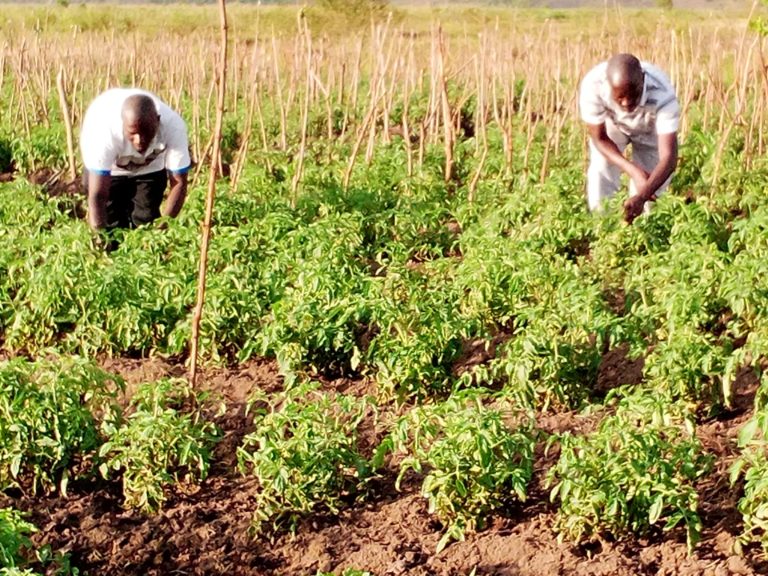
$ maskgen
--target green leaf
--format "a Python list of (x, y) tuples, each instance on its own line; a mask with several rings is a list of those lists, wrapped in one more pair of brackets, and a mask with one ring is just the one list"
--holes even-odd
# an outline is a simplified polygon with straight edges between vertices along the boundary
[(649, 510), (648, 516), (648, 520), (650, 525), (654, 525), (658, 521), (663, 510), (664, 502), (663, 495), (659, 494), (655, 499)]

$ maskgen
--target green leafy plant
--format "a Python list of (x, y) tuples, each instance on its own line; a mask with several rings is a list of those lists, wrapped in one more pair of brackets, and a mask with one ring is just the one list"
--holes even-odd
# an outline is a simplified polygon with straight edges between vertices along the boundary
[(24, 514), (12, 508), (2, 508), (0, 512), (0, 576), (40, 576), (30, 566), (40, 567), (44, 569), (46, 574), (54, 574), (58, 576), (79, 576), (79, 570), (71, 566), (68, 554), (58, 553), (54, 555), (48, 545), (36, 549), (29, 536), (39, 531), (36, 526), (24, 519)]
[[(499, 508), (510, 498), (525, 501), (529, 482), (533, 472), (534, 450), (537, 436), (530, 421), (508, 408), (484, 406), (478, 396), (467, 401), (467, 394), (458, 394), (442, 404), (414, 408), (396, 424), (392, 433), (379, 448), (376, 463), (380, 465), (385, 453), (390, 450), (404, 453), (396, 485), (398, 489), (405, 475), (411, 470), (425, 474), (421, 488), (422, 495), (429, 501), (429, 511), (437, 516), (446, 529), (438, 544), (438, 552), (452, 540), (463, 540), (465, 535), (482, 528), (488, 515)], [(508, 419), (518, 419), (518, 423), (507, 423)]]
[[(739, 551), (746, 544), (757, 541), (764, 551), (768, 553), (768, 411), (763, 398), (762, 405), (757, 407), (755, 413), (739, 432), (738, 445), (741, 451), (740, 455), (731, 467), (730, 478), (732, 486), (742, 479), (744, 483), (743, 496), (739, 499), (737, 507), (742, 516), (744, 524), (742, 532), (735, 543)], [(761, 387), (765, 389), (764, 382)]]
[(118, 417), (119, 411), (114, 397), (123, 384), (120, 378), (104, 371), (82, 358), (60, 358), (32, 362), (22, 358), (0, 363), (0, 487), (26, 486), (29, 481), (33, 492), (39, 489), (50, 490), (57, 486), (62, 492), (66, 492), (71, 467), (97, 449), (102, 443), (101, 425), (108, 425)]
[(472, 335), (477, 323), (463, 314), (458, 304), (459, 292), (450, 282), (444, 271), (436, 264), (422, 271), (412, 270), (406, 266), (390, 265), (386, 277), (376, 279), (371, 288), (371, 322), (378, 333), (372, 340), (364, 358), (377, 369), (377, 379), (384, 395), (397, 395), (400, 399), (409, 397), (422, 398), (445, 390), (449, 387), (451, 363), (459, 356), (463, 339)]
[(258, 479), (260, 487), (252, 524), (256, 533), (263, 533), (269, 523), (274, 531), (286, 527), (293, 531), (299, 519), (305, 514), (324, 510), (337, 513), (343, 502), (364, 493), (366, 482), (371, 477), (371, 465), (357, 450), (357, 428), (365, 414), (367, 402), (343, 395), (322, 394), (314, 383), (304, 383), (270, 399), (258, 395), (253, 398), (254, 431), (246, 436), (237, 451), (239, 468), (243, 474), (253, 475)]
[(560, 536), (578, 542), (606, 532), (620, 538), (629, 532), (644, 533), (662, 521), (664, 530), (669, 530), (682, 522), (686, 527), (689, 550), (698, 541), (701, 528), (694, 482), (711, 469), (711, 458), (703, 453), (699, 442), (694, 433), (692, 420), (684, 408), (659, 395), (640, 392), (620, 400), (615, 414), (604, 418), (597, 431), (584, 436), (577, 436), (567, 433), (557, 437), (561, 447), (560, 459), (547, 475), (551, 489), (551, 499), (560, 501), (555, 527)]
[(204, 396), (194, 394), (184, 379), (164, 379), (160, 381), (142, 384), (131, 400), (126, 420), (106, 427), (108, 439), (99, 450), (100, 465), (99, 470), (105, 479), (116, 473), (121, 474), (125, 506), (138, 508), (147, 513), (158, 510), (166, 500), (166, 489), (179, 482), (203, 481), (207, 476), (211, 458), (211, 450), (218, 437), (216, 427), (205, 419), (201, 404)]
[(34, 525), (24, 520), (23, 516), (19, 511), (9, 508), (4, 508), (0, 510), (0, 567), (5, 568), (12, 568), (24, 563), (25, 560), (23, 552), (33, 546), (28, 536), (37, 531)]
[(41, 167), (52, 168), (60, 168), (66, 166), (67, 162), (65, 147), (61, 145), (65, 140), (63, 125), (46, 126), (41, 124), (33, 127), (28, 138), (17, 138), (12, 141), (13, 157), (15, 166), (26, 173)]

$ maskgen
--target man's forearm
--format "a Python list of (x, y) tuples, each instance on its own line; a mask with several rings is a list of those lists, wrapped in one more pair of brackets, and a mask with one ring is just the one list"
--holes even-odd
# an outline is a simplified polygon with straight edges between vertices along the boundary
[(593, 142), (600, 153), (607, 159), (609, 163), (615, 165), (623, 172), (627, 174), (633, 179), (637, 176), (637, 172), (641, 169), (624, 156), (615, 143), (609, 139), (593, 139)]
[(171, 188), (163, 211), (164, 216), (176, 217), (181, 210), (185, 201), (187, 192), (187, 186), (186, 182), (174, 184)]
[(677, 166), (678, 150), (677, 136), (674, 134), (659, 135), (659, 161), (650, 174), (647, 180), (644, 192), (647, 199), (651, 199), (670, 177)]
[(88, 203), (89, 225), (95, 230), (100, 230), (106, 228), (107, 224), (106, 203), (106, 199), (104, 196), (97, 193), (91, 193), (88, 197)]
[(100, 230), (107, 227), (107, 204), (110, 194), (111, 180), (111, 176), (89, 172), (87, 177), (88, 207), (88, 221), (91, 227), (95, 230)]
[(668, 162), (663, 164), (659, 163), (654, 169), (649, 176), (646, 184), (646, 188), (644, 192), (645, 199), (649, 200), (653, 198), (658, 190), (660, 189), (673, 173), (675, 166), (675, 162)]
[(648, 177), (648, 181), (646, 187), (646, 191), (649, 198), (652, 198), (670, 177), (677, 167), (677, 133), (672, 133), (668, 134), (660, 134), (658, 139), (659, 151), (659, 161)]

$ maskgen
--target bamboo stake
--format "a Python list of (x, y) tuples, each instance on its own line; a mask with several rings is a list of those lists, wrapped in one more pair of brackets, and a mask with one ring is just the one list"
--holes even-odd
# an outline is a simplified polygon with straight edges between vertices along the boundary
[(371, 164), (373, 157), (376, 138), (376, 122), (379, 117), (379, 100), (383, 100), (383, 107), (381, 113), (384, 122), (384, 134), (383, 141), (389, 142), (387, 115), (388, 115), (387, 106), (388, 99), (386, 82), (387, 72), (389, 68), (394, 44), (390, 45), (390, 50), (384, 55), (384, 46), (386, 34), (388, 30), (380, 27), (377, 42), (378, 46), (375, 50), (378, 56), (376, 60), (375, 89), (371, 94), (371, 100), (372, 106), (375, 110), (374, 116), (370, 125), (369, 138), (365, 160), (367, 165)]
[[(391, 74), (391, 82), (389, 86), (384, 85), (384, 101), (382, 120), (383, 118), (383, 141), (388, 144), (390, 141), (390, 111), (392, 107), (394, 96), (397, 90), (397, 77), (400, 67), (401, 59), (395, 58)], [(392, 42), (387, 56), (387, 66), (391, 59), (392, 53), (397, 43)], [(401, 38), (397, 44), (399, 54), (402, 47), (402, 41)], [(387, 21), (387, 30), (391, 19), (391, 12)]]
[(62, 116), (63, 116), (65, 127), (68, 158), (69, 173), (70, 181), (75, 181), (77, 176), (76, 171), (73, 140), (72, 123), (64, 85), (64, 69), (62, 64), (57, 75), (56, 81), (61, 109)]
[(0, 93), (2, 93), (2, 89), (4, 84), (5, 75), (6, 57), (6, 50), (8, 50), (8, 44), (6, 43), (3, 48), (3, 50), (0, 54)]
[(255, 105), (258, 97), (257, 94), (258, 84), (254, 83), (252, 87), (248, 110), (241, 143), (238, 149), (234, 164), (231, 171), (230, 186), (230, 192), (233, 193), (237, 191), (239, 181), (246, 159), (252, 132), (252, 127)]
[(192, 129), (191, 131), (194, 136), (192, 146), (194, 156), (198, 162), (202, 162), (200, 141), (201, 137), (201, 122), (199, 102), (200, 102), (199, 93), (199, 84), (195, 81), (191, 83), (190, 92), (191, 99), (193, 104), (192, 109)]
[(197, 182), (199, 174), (201, 173), (205, 162), (208, 158), (214, 145), (215, 134), (211, 134), (211, 135), (199, 157), (197, 159), (197, 165), (193, 174), (190, 180), (190, 186)]
[(276, 93), (276, 99), (279, 105), (280, 129), (280, 149), (283, 151), (287, 149), (287, 129), (286, 125), (287, 121), (286, 114), (287, 116), (286, 109), (282, 94), (281, 77), (280, 77), (278, 57), (279, 51), (278, 51), (276, 38), (273, 31), (271, 41), (272, 39), (272, 54), (274, 70)]
[(382, 48), (380, 44), (380, 28), (372, 27), (372, 40), (373, 50), (372, 54), (373, 66), (373, 77), (369, 93), (370, 104), (373, 115), (369, 124), (368, 138), (366, 147), (365, 162), (369, 166), (373, 159), (376, 131), (376, 123), (379, 114), (378, 105), (380, 87), (384, 82), (384, 73), (382, 61)]
[[(257, 118), (258, 118), (263, 150), (265, 153), (269, 151), (265, 122), (261, 106), (261, 94), (260, 96), (261, 88), (259, 84), (259, 91), (255, 94)], [(271, 170), (271, 163), (267, 157), (268, 170)]]
[[(738, 80), (728, 91), (729, 94), (732, 88), (738, 91), (735, 113), (731, 116), (729, 112), (730, 119), (725, 130), (722, 130), (724, 119), (721, 114), (721, 134), (714, 160), (714, 167), (711, 182), (712, 186), (716, 186), (719, 178), (723, 154), (731, 133), (737, 124), (743, 124), (741, 117), (746, 103), (746, 89), (740, 89)], [(742, 63), (741, 59), (746, 38), (746, 29), (745, 29), (739, 49), (736, 65), (736, 72)], [(748, 61), (744, 68), (742, 80), (741, 84), (747, 85), (748, 69)], [(749, 54), (753, 50), (757, 40), (751, 46)], [(753, 3), (753, 11), (755, 9), (757, 2)], [(723, 110), (727, 110), (727, 106), (723, 106)], [(752, 14), (750, 13), (750, 21)]]
[(348, 106), (346, 100), (345, 84), (346, 70), (346, 59), (340, 63), (341, 65), (339, 77), (338, 100), (339, 105), (343, 111), (342, 120), (339, 137), (343, 137), (346, 133), (347, 123), (349, 115)]
[(375, 74), (373, 85), (370, 90), (371, 98), (370, 104), (366, 115), (361, 126), (359, 128), (357, 134), (343, 177), (342, 183), (344, 191), (348, 189), (349, 184), (356, 159), (363, 141), (368, 131), (370, 125), (374, 122), (377, 111), (377, 100), (375, 96), (379, 91), (379, 84), (383, 81), (383, 77), (379, 74)]
[[(759, 114), (754, 114), (758, 119), (757, 123), (758, 129), (758, 138), (757, 155), (761, 157), (764, 153), (764, 131), (760, 128), (765, 125), (764, 123), (764, 117), (766, 106), (765, 98), (759, 98)], [(763, 45), (765, 41), (761, 41), (759, 49), (758, 49), (760, 78), (762, 79), (763, 91), (768, 90), (768, 65), (765, 58)]]
[(403, 102), (402, 124), (404, 144), (406, 149), (407, 161), (407, 175), (409, 179), (413, 176), (413, 149), (411, 139), (411, 131), (409, 118), (412, 78), (409, 73), (413, 60), (413, 43), (412, 38), (409, 41), (408, 60), (404, 77)]
[(454, 133), (452, 129), (450, 102), (448, 96), (445, 74), (445, 68), (444, 57), (445, 49), (442, 28), (438, 27), (438, 76), (442, 117), (445, 155), (444, 181), (448, 182), (452, 179), (453, 173), (453, 163)]
[(196, 383), (200, 325), (205, 297), (208, 253), (215, 196), (218, 164), (217, 160), (219, 152), (226, 93), (227, 47), (227, 29), (226, 0), (219, 0), (221, 42), (217, 74), (218, 86), (217, 111), (215, 125), (213, 150), (206, 202), (205, 214), (202, 231), (200, 261), (198, 277), (197, 300), (192, 322), (191, 355), (189, 377), (190, 386), (195, 387)]
[(301, 110), (301, 137), (299, 150), (297, 156), (297, 166), (292, 180), (291, 195), (291, 206), (295, 208), (297, 202), (298, 188), (302, 177), (307, 144), (310, 101), (311, 95), (310, 85), (312, 81), (312, 42), (307, 24), (302, 11), (299, 16), (299, 23), (301, 40), (306, 52), (306, 85)]
[(348, 161), (343, 178), (343, 189), (347, 191), (356, 159), (357, 156), (370, 124), (373, 120), (376, 112), (376, 107), (375, 102), (371, 102), (371, 104), (367, 114), (360, 128)]

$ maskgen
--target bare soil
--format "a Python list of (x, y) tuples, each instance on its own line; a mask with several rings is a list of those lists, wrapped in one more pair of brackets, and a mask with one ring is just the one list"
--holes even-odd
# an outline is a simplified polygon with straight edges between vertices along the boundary
[[(739, 426), (750, 416), (757, 382), (748, 371), (737, 382), (735, 404), (728, 413), (702, 421), (698, 431), (707, 449), (718, 456), (716, 470), (699, 485), (704, 536), (692, 556), (687, 555), (684, 530), (624, 541), (601, 540), (582, 546), (559, 542), (552, 528), (555, 511), (542, 480), (545, 472), (553, 457), (539, 459), (528, 502), (501, 511), (484, 530), (435, 554), (442, 527), (429, 515), (426, 502), (419, 494), (416, 478), (395, 492), (393, 475), (379, 479), (369, 500), (344, 510), (337, 516), (319, 515), (305, 519), (294, 536), (280, 535), (271, 540), (251, 538), (249, 527), (258, 484), (235, 471), (235, 449), (251, 425), (244, 409), (248, 396), (256, 387), (273, 392), (283, 387), (274, 362), (257, 361), (235, 368), (204, 369), (199, 385), (224, 399), (228, 410), (217, 422), (224, 432), (209, 478), (199, 487), (178, 487), (160, 513), (150, 516), (122, 508), (119, 483), (74, 482), (66, 498), (59, 496), (0, 495), (0, 506), (12, 505), (30, 513), (30, 520), (40, 528), (34, 543), (70, 553), (72, 564), (90, 575), (314, 575), (319, 571), (341, 573), (348, 568), (366, 570), (377, 576), (486, 575), (518, 576), (577, 575), (702, 575), (713, 576), (765, 574), (768, 568), (755, 549), (748, 549), (744, 557), (733, 554), (732, 545), (742, 526), (736, 507), (740, 489), (729, 487), (728, 468), (735, 456), (734, 441)], [(123, 376), (131, 387), (166, 376), (184, 376), (185, 367), (158, 359), (103, 360), (103, 367)], [(598, 384), (607, 390), (619, 382), (639, 381), (642, 364), (628, 360), (621, 349), (606, 354)], [(572, 413), (543, 416), (538, 424), (543, 430), (584, 432), (594, 427), (595, 420)], [(338, 380), (327, 383), (327, 387), (353, 395), (369, 392), (366, 381)], [(370, 430), (366, 442), (373, 445), (376, 433)]]

